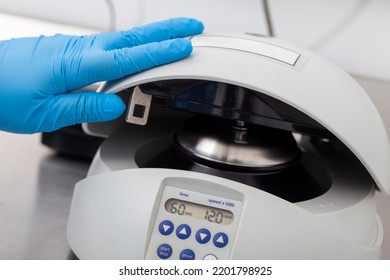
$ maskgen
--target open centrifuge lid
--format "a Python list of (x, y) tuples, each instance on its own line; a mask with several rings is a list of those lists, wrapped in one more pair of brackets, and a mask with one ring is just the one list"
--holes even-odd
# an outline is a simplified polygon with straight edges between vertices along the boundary
[[(116, 93), (128, 88), (155, 81), (186, 79), (191, 79), (221, 82), (235, 85), (257, 91), (277, 99), (293, 107), (311, 117), (341, 140), (359, 159), (367, 169), (382, 192), (390, 196), (390, 150), (388, 136), (381, 118), (375, 106), (361, 87), (344, 71), (338, 67), (323, 60), (309, 51), (297, 48), (272, 38), (266, 38), (250, 35), (217, 35), (205, 34), (191, 38), (194, 49), (190, 57), (174, 63), (165, 65), (118, 80), (105, 83), (98, 91), (108, 93)], [(110, 135), (113, 130), (114, 123), (107, 122), (83, 125), (86, 132), (93, 135), (106, 136)]]

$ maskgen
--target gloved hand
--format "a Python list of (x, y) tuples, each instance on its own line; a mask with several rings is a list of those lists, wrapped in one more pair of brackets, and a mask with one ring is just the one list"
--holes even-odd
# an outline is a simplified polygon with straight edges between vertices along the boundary
[(183, 18), (178, 18), (165, 21), (154, 23), (126, 31), (104, 33), (82, 37), (59, 35), (48, 37), (24, 38), (0, 41), (0, 130), (18, 133), (50, 132), (65, 126), (86, 122), (97, 122), (111, 120), (120, 116), (125, 111), (125, 106), (122, 100), (115, 94), (100, 94), (93, 92), (73, 93), (69, 92), (99, 81), (112, 80), (163, 64), (181, 59), (189, 55), (192, 50), (191, 41), (184, 39), (172, 39), (197, 34), (203, 32), (203, 25), (198, 20)]

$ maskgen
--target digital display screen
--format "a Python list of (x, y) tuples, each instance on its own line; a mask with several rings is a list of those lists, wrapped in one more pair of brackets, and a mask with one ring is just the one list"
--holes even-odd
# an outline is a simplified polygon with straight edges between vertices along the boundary
[(204, 220), (213, 223), (227, 225), (232, 223), (234, 219), (233, 213), (227, 210), (217, 208), (208, 206), (186, 201), (170, 198), (172, 199), (167, 200), (165, 204), (165, 208), (167, 212), (178, 215), (188, 217), (192, 217), (196, 219)]

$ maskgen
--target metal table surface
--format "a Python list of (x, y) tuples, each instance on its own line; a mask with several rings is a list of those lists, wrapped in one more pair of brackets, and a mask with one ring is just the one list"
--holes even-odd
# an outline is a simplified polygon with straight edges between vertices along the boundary
[[(90, 163), (85, 160), (60, 156), (41, 144), (39, 134), (29, 135), (20, 135), (0, 132), (0, 259), (66, 259), (72, 256), (66, 240), (66, 225), (74, 186), (77, 181), (85, 177)], [(390, 129), (389, 97), (385, 96), (390, 93), (390, 85), (364, 79), (360, 79), (361, 84), (368, 90), (375, 90), (373, 98), (386, 122), (386, 127)], [(378, 212), (383, 222), (385, 233), (383, 248), (382, 259), (390, 259), (390, 199), (378, 192), (377, 196)]]
[(56, 155), (53, 151), (40, 144), (40, 135), (17, 135), (0, 132), (0, 247), (0, 259), (67, 259), (70, 252), (66, 239), (66, 224), (74, 186), (77, 181), (85, 177), (89, 166), (88, 161), (60, 156)]

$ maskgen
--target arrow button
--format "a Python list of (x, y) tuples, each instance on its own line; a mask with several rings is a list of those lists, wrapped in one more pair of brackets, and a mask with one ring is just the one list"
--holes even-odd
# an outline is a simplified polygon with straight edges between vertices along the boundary
[(190, 237), (191, 233), (191, 227), (186, 224), (182, 224), (177, 227), (176, 232), (177, 237), (181, 239), (186, 239)]
[(174, 228), (174, 226), (172, 222), (168, 220), (165, 220), (161, 222), (159, 226), (159, 231), (161, 234), (166, 236), (171, 234), (173, 232)]
[(211, 237), (211, 235), (210, 231), (204, 228), (200, 228), (196, 233), (195, 237), (198, 243), (203, 244), (204, 244), (208, 243)]
[(216, 247), (221, 248), (225, 247), (228, 244), (229, 240), (228, 236), (225, 233), (221, 232), (220, 232), (215, 234), (213, 239), (213, 243)]

